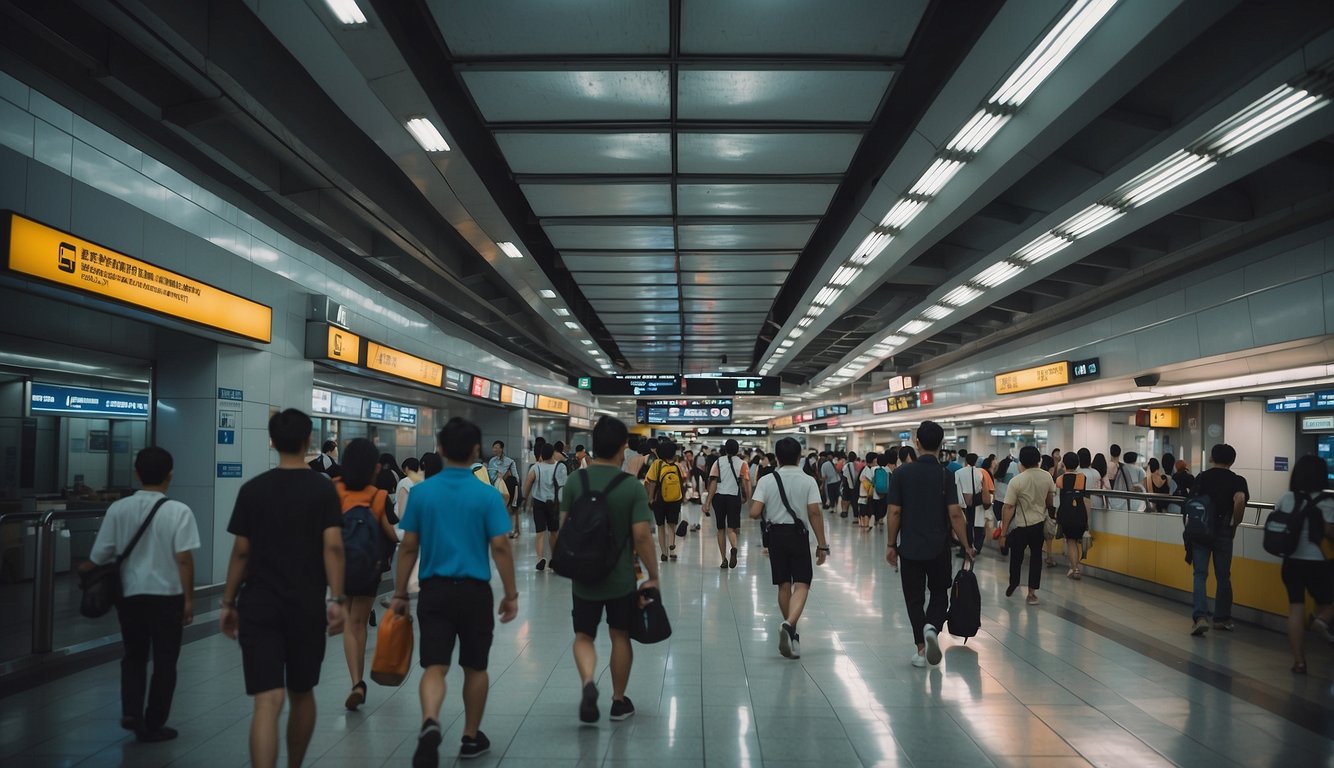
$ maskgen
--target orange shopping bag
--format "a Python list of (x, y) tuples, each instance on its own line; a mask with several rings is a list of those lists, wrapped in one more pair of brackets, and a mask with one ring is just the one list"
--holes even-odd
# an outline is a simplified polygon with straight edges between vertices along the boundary
[(411, 616), (403, 616), (387, 611), (381, 620), (378, 630), (376, 647), (371, 667), (371, 679), (378, 684), (389, 686), (400, 686), (407, 677), (411, 666), (414, 647), (414, 637)]

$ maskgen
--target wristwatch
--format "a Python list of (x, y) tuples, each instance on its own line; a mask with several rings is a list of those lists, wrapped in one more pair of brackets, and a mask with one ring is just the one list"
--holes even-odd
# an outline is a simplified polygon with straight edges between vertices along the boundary
[(830, 553), (832, 549), (828, 546), (817, 546), (817, 552), (821, 552)]
[(345, 604), (346, 600), (347, 599), (345, 595), (334, 596), (328, 601), (334, 604), (342, 605)]

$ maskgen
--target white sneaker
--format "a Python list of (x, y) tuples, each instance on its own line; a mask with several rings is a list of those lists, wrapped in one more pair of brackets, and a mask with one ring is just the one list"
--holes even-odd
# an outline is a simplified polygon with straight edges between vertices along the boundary
[(926, 648), (926, 660), (932, 665), (938, 665), (942, 659), (942, 654), (937, 630), (933, 627), (927, 626), (924, 631), (924, 640)]
[(920, 653), (915, 653), (911, 660), (912, 666), (918, 668), (924, 668), (928, 667), (928, 663), (927, 658)]

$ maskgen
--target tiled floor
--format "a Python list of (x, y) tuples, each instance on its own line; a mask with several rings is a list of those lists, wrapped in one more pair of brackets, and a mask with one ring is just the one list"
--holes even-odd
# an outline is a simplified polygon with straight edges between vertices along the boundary
[[(897, 575), (881, 560), (883, 539), (835, 519), (831, 536), (835, 557), (819, 571), (801, 633), (803, 658), (794, 662), (778, 656), (776, 601), (754, 529), (736, 571), (721, 571), (712, 536), (690, 535), (680, 563), (665, 565), (664, 594), (676, 631), (669, 644), (639, 647), (628, 693), (639, 709), (636, 717), (616, 725), (605, 720), (609, 690), (606, 635), (599, 641), (604, 721), (594, 728), (577, 723), (578, 680), (570, 654), (569, 585), (557, 576), (534, 573), (530, 535), (520, 540), (521, 618), (498, 629), (491, 659), (491, 694), (483, 726), (494, 748), (478, 765), (531, 766), (659, 765), (984, 766), (1311, 766), (1334, 765), (1334, 697), (1331, 649), (1312, 643), (1310, 677), (1290, 675), (1283, 636), (1250, 627), (1191, 639), (1184, 607), (1093, 580), (1069, 582), (1063, 568), (1047, 570), (1040, 607), (1004, 598), (1000, 561), (986, 556), (978, 567), (984, 594), (984, 631), (965, 646), (946, 636), (944, 661), (938, 669), (918, 670), (908, 664), (912, 649)], [(238, 648), (218, 635), (186, 646), (172, 720), (182, 738), (169, 744), (139, 745), (118, 728), (118, 665), (109, 664), (0, 701), (0, 764), (19, 766), (245, 766), (250, 701), (244, 696)], [(321, 713), (307, 764), (319, 766), (409, 766), (419, 719), (415, 677), (398, 690), (374, 686), (361, 713), (349, 714), (340, 707), (349, 686), (340, 640), (333, 639), (326, 656), (324, 682), (316, 691)], [(458, 669), (450, 673), (441, 764), (450, 765), (462, 730)]]

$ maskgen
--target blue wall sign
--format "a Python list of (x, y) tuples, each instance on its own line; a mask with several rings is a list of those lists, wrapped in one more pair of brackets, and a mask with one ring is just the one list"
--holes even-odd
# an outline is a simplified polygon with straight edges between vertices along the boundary
[(149, 414), (149, 399), (146, 395), (95, 389), (62, 386), (34, 382), (31, 386), (30, 404), (32, 412), (61, 414), (75, 416), (129, 418), (146, 419)]
[(227, 388), (218, 388), (218, 399), (224, 400), (243, 401), (244, 397), (243, 390)]
[(217, 478), (242, 478), (242, 464), (238, 462), (234, 463), (228, 462), (217, 462)]
[(227, 445), (231, 445), (235, 444), (235, 430), (231, 429), (218, 429), (218, 444)]

